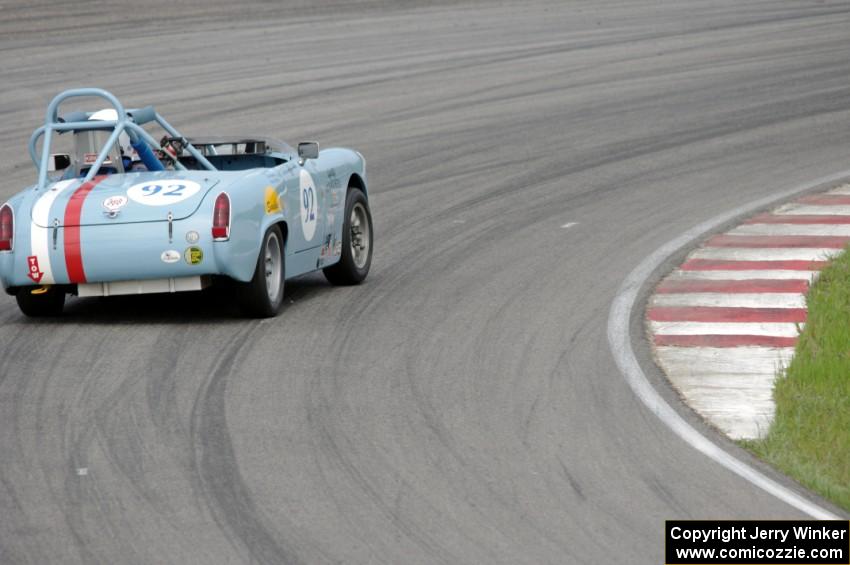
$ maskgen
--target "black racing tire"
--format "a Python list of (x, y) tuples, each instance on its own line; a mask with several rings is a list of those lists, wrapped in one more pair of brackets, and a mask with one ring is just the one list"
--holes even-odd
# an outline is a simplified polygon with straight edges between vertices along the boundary
[(342, 227), (341, 257), (339, 262), (324, 269), (323, 272), (327, 280), (333, 285), (353, 285), (360, 284), (366, 277), (370, 269), (373, 250), (373, 230), (371, 214), (367, 200), (363, 192), (357, 188), (350, 187), (346, 197), (343, 228)]
[(284, 241), (278, 226), (272, 226), (265, 234), (261, 246), (252, 280), (246, 283), (237, 283), (237, 297), (244, 314), (256, 318), (267, 318), (277, 316), (283, 304), (285, 283), (285, 262)]
[(33, 294), (37, 287), (25, 287), (19, 288), (16, 294), (16, 299), (19, 307), (22, 313), (29, 317), (49, 317), (61, 315), (64, 307), (65, 299), (65, 292), (63, 288), (49, 285), (44, 293)]

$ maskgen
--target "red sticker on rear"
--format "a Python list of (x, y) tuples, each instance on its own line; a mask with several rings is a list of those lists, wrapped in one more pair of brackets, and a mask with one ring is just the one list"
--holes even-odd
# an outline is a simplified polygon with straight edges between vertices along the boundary
[(27, 258), (28, 266), (28, 272), (27, 276), (31, 279), (36, 283), (40, 283), (44, 274), (40, 269), (37, 256), (30, 256)]

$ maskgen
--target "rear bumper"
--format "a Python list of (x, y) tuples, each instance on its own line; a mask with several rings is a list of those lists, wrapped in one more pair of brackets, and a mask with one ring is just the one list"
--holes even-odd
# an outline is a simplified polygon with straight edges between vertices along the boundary
[(210, 277), (202, 276), (189, 277), (106, 282), (94, 283), (83, 283), (77, 285), (77, 294), (81, 297), (90, 297), (145, 294), (162, 293), (170, 293), (202, 290), (211, 284)]

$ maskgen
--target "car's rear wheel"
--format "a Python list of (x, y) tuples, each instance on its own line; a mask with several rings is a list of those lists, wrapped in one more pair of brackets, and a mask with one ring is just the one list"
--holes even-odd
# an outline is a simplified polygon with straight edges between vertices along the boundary
[(351, 285), (358, 284), (366, 278), (371, 265), (373, 236), (372, 221), (367, 199), (361, 190), (354, 188), (350, 188), (347, 195), (342, 233), (341, 257), (339, 262), (322, 270), (329, 283), (337, 285)]
[(42, 287), (24, 287), (17, 290), (16, 299), (21, 312), (30, 317), (42, 317), (57, 316), (61, 314), (64, 308), (65, 296), (64, 289), (54, 286), (46, 286)]
[(272, 226), (266, 233), (263, 240), (252, 280), (246, 283), (239, 283), (238, 294), (240, 304), (244, 312), (252, 317), (263, 318), (272, 317), (278, 314), (283, 303), (285, 280), (285, 258), (283, 240), (280, 229), (276, 226)]

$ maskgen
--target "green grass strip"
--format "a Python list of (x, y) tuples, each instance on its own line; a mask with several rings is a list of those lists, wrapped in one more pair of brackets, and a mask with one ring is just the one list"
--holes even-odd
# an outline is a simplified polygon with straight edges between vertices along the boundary
[(793, 360), (784, 375), (780, 376), (775, 385), (776, 417), (765, 439), (744, 443), (748, 448), (783, 472), (845, 509), (850, 510), (850, 253), (845, 252), (824, 269), (807, 297), (808, 313), (806, 326), (798, 342)]

